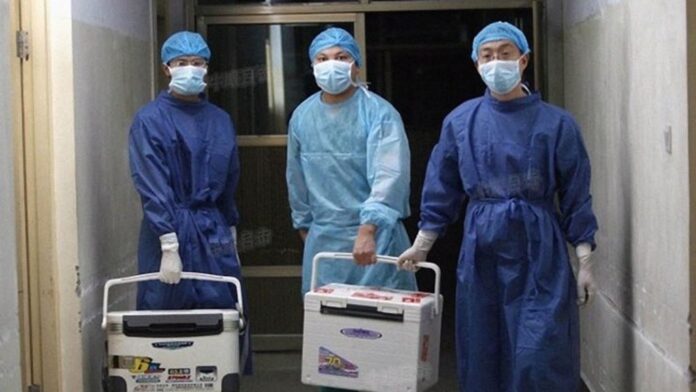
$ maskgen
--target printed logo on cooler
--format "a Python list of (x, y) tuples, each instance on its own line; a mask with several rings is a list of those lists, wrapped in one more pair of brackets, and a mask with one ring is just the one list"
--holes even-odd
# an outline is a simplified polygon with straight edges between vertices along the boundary
[(146, 375), (136, 375), (132, 376), (132, 377), (136, 383), (140, 384), (141, 383), (159, 383), (161, 382), (160, 375), (148, 374)]
[(324, 347), (319, 347), (319, 364), (318, 371), (322, 374), (354, 378), (358, 378), (359, 374), (359, 370), (358, 366), (344, 358), (336, 354)]
[(163, 342), (155, 342), (151, 344), (155, 348), (163, 349), (174, 350), (185, 348), (193, 346), (194, 342), (192, 341), (167, 341)]
[(360, 328), (345, 328), (340, 330), (341, 334), (345, 336), (353, 338), (373, 340), (380, 339), (382, 336), (382, 334), (376, 331), (369, 330)]
[(187, 382), (191, 381), (191, 370), (188, 368), (173, 368), (168, 370), (168, 375), (167, 382)]
[(144, 373), (146, 374), (161, 373), (165, 371), (165, 368), (161, 368), (159, 362), (154, 362), (152, 358), (143, 356), (126, 356), (114, 355), (109, 357), (109, 367), (113, 369), (128, 369), (129, 373), (140, 374)]
[(198, 366), (196, 369), (196, 380), (202, 382), (213, 382), (217, 380), (217, 366)]

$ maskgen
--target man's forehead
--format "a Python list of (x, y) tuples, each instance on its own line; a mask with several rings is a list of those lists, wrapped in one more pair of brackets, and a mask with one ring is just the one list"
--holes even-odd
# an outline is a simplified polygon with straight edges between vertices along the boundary
[(185, 55), (183, 56), (179, 56), (172, 59), (173, 60), (201, 60), (205, 61), (206, 60), (202, 57), (193, 55)]
[(324, 55), (328, 56), (342, 54), (346, 54), (350, 56), (350, 53), (346, 50), (342, 48), (337, 46), (333, 46), (322, 50), (318, 53), (317, 52), (317, 56)]
[(483, 44), (479, 47), (479, 52), (486, 50), (496, 50), (505, 49), (510, 47), (517, 48), (517, 46), (511, 41), (506, 39), (500, 40), (490, 41)]

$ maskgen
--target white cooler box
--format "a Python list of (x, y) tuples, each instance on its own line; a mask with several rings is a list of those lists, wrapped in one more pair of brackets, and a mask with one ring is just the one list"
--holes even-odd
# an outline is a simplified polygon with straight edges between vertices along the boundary
[[(316, 288), (317, 265), (320, 260), (336, 259), (353, 260), (352, 254), (323, 252), (316, 255), (313, 261), (311, 290), (304, 297), (304, 324), (302, 364), (302, 383), (314, 385), (376, 392), (423, 391), (435, 384), (438, 379), (442, 298), (440, 294), (440, 270), (436, 264), (425, 262), (418, 263), (419, 267), (431, 269), (435, 272), (435, 293), (427, 293), (340, 284), (330, 284)], [(378, 256), (378, 262), (396, 263), (396, 257)]]
[(158, 272), (107, 281), (104, 290), (104, 298), (102, 327), (107, 333), (107, 377), (105, 381), (107, 392), (178, 392), (182, 391), (239, 392), (239, 332), (243, 325), (241, 286), (238, 280), (233, 277), (184, 272), (181, 279), (207, 280), (235, 284), (239, 302), (236, 309), (225, 309), (107, 312), (109, 288), (115, 285), (158, 279)]

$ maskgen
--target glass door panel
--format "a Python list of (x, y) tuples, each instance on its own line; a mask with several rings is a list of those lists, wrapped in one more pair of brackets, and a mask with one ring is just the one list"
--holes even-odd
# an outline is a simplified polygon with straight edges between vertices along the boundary
[(307, 52), (312, 39), (321, 31), (330, 26), (340, 27), (353, 32), (353, 21), (319, 22), (257, 23), (234, 23), (234, 18), (224, 18), (229, 23), (217, 23), (206, 26), (207, 40), (213, 54), (210, 65), (208, 79), (209, 86), (208, 91), (211, 101), (228, 111), (234, 120), (239, 136), (286, 135), (287, 123), (293, 109), (307, 97), (318, 90), (313, 77)]

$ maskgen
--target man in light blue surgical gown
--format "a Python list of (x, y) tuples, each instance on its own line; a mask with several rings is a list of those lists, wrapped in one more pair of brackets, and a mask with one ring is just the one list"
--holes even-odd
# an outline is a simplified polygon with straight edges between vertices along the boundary
[(329, 28), (315, 37), (309, 49), (309, 56), (317, 85), (322, 89), (300, 104), (291, 117), (288, 134), (287, 169), (286, 173), (293, 224), (305, 241), (302, 293), (309, 291), (312, 257), (320, 251), (353, 252), (355, 263), (341, 260), (320, 263), (318, 284), (341, 283), (360, 285), (373, 285), (403, 289), (415, 289), (416, 285), (413, 273), (399, 270), (390, 264), (375, 263), (376, 254), (397, 256), (410, 245), (402, 220), (409, 215), (410, 157), (408, 143), (400, 116), (393, 106), (373, 92), (369, 92), (357, 78), (361, 61), (360, 51), (354, 38), (347, 31), (337, 28)]

